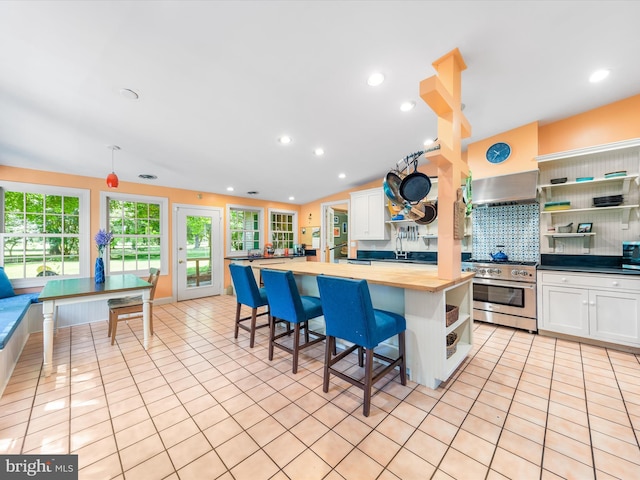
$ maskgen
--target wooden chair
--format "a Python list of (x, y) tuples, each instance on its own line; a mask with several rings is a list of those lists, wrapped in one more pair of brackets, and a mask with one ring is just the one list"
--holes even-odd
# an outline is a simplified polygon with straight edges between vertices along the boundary
[[(111, 344), (114, 344), (117, 328), (118, 321), (126, 321), (143, 318), (143, 305), (142, 296), (132, 296), (128, 297), (117, 298), (108, 300), (109, 314), (109, 321), (108, 336), (111, 336)], [(152, 284), (150, 291), (149, 313), (150, 317), (150, 333), (153, 334), (153, 301), (158, 280), (160, 274), (160, 270), (155, 268), (150, 268), (150, 274), (147, 281)]]

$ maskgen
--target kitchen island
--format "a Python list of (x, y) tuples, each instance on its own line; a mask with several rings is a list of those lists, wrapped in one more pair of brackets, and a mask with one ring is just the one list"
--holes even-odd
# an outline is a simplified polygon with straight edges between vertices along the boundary
[[(446, 381), (467, 356), (473, 345), (472, 310), (472, 273), (462, 273), (460, 278), (451, 280), (440, 279), (437, 275), (437, 265), (386, 266), (304, 262), (283, 264), (263, 265), (259, 267), (293, 272), (301, 293), (308, 295), (319, 295), (315, 277), (321, 274), (344, 278), (367, 279), (374, 307), (395, 312), (404, 316), (407, 322), (406, 343), (408, 377), (414, 382), (436, 389), (441, 382)], [(452, 305), (458, 308), (458, 318), (449, 325), (446, 319), (446, 305)], [(458, 339), (456, 347), (447, 349), (446, 337), (454, 331)], [(389, 344), (384, 346), (397, 351), (397, 345)]]

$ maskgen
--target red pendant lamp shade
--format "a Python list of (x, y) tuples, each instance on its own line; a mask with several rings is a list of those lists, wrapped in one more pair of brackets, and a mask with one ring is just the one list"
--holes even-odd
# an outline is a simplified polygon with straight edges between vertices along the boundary
[(117, 176), (114, 172), (112, 172), (106, 177), (106, 182), (109, 188), (117, 188), (119, 184), (119, 180)]
[(112, 171), (106, 178), (106, 183), (109, 188), (117, 188), (119, 184), (119, 180), (117, 176), (114, 171), (114, 150), (120, 150), (120, 147), (116, 145), (112, 145), (107, 147), (112, 150)]

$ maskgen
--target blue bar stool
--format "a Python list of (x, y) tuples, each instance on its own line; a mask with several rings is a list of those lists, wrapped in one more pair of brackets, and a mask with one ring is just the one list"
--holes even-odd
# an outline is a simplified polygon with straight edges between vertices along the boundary
[[(325, 318), (327, 342), (326, 346), (323, 385), (323, 391), (328, 393), (330, 373), (364, 390), (363, 415), (369, 417), (372, 386), (398, 365), (402, 385), (406, 385), (405, 340), (406, 322), (404, 317), (395, 313), (373, 308), (369, 289), (366, 280), (356, 280), (320, 275), (317, 280)], [(332, 367), (357, 349), (359, 350), (359, 365), (363, 367), (362, 350), (365, 349), (364, 379), (356, 378)], [(399, 355), (396, 360), (374, 352), (376, 345), (398, 334)], [(336, 337), (354, 344), (337, 355), (335, 351)], [(373, 371), (374, 357), (386, 363), (385, 367), (374, 375)]]
[[(263, 324), (256, 325), (257, 317), (269, 314), (269, 309), (266, 292), (265, 288), (259, 288), (257, 284), (251, 267), (231, 263), (229, 267), (235, 291), (237, 302), (234, 338), (238, 339), (239, 328), (250, 332), (250, 348), (254, 347), (256, 329), (270, 326), (268, 322)], [(251, 315), (240, 319), (240, 315), (242, 304), (251, 308)], [(259, 308), (264, 306), (268, 307), (266, 311), (259, 314), (256, 313)], [(250, 325), (248, 326), (242, 323), (250, 319)]]
[[(269, 360), (273, 360), (274, 347), (277, 347), (293, 355), (293, 363), (292, 372), (297, 374), (299, 351), (324, 340), (325, 335), (309, 330), (308, 320), (324, 315), (321, 300), (317, 297), (300, 295), (291, 270), (286, 272), (264, 269), (262, 273), (262, 279), (266, 288), (271, 312), (271, 330), (269, 348)], [(294, 335), (292, 348), (275, 341), (283, 337), (290, 335), (289, 331), (275, 335), (275, 321), (284, 321), (294, 324)], [(304, 330), (304, 343), (300, 344), (300, 334), (301, 326)], [(312, 339), (309, 334), (313, 335)]]

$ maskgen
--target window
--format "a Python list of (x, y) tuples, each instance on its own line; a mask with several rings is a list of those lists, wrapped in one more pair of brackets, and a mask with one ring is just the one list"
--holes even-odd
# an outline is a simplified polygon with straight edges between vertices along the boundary
[(270, 220), (269, 228), (270, 236), (270, 240), (273, 245), (274, 249), (292, 249), (297, 237), (297, 216), (296, 212), (286, 211), (281, 211), (269, 210)]
[(44, 285), (46, 276), (83, 276), (89, 274), (89, 233), (88, 229), (89, 191), (83, 190), (41, 185), (34, 185), (10, 182), (2, 182), (2, 194), (0, 200), (2, 207), (2, 238), (1, 259), (7, 274), (16, 288)]
[(263, 221), (263, 209), (228, 205), (227, 208), (227, 217), (229, 222), (228, 229), (228, 246), (230, 255), (235, 255), (248, 254), (251, 249), (262, 249), (261, 233)]
[(168, 271), (167, 254), (168, 250), (167, 241), (168, 218), (167, 207), (167, 200), (163, 198), (111, 193), (103, 192), (101, 207), (105, 209), (107, 230), (112, 232), (114, 237), (109, 250), (108, 263), (108, 272), (113, 274), (122, 273), (147, 274), (150, 268), (158, 268), (164, 272)]

